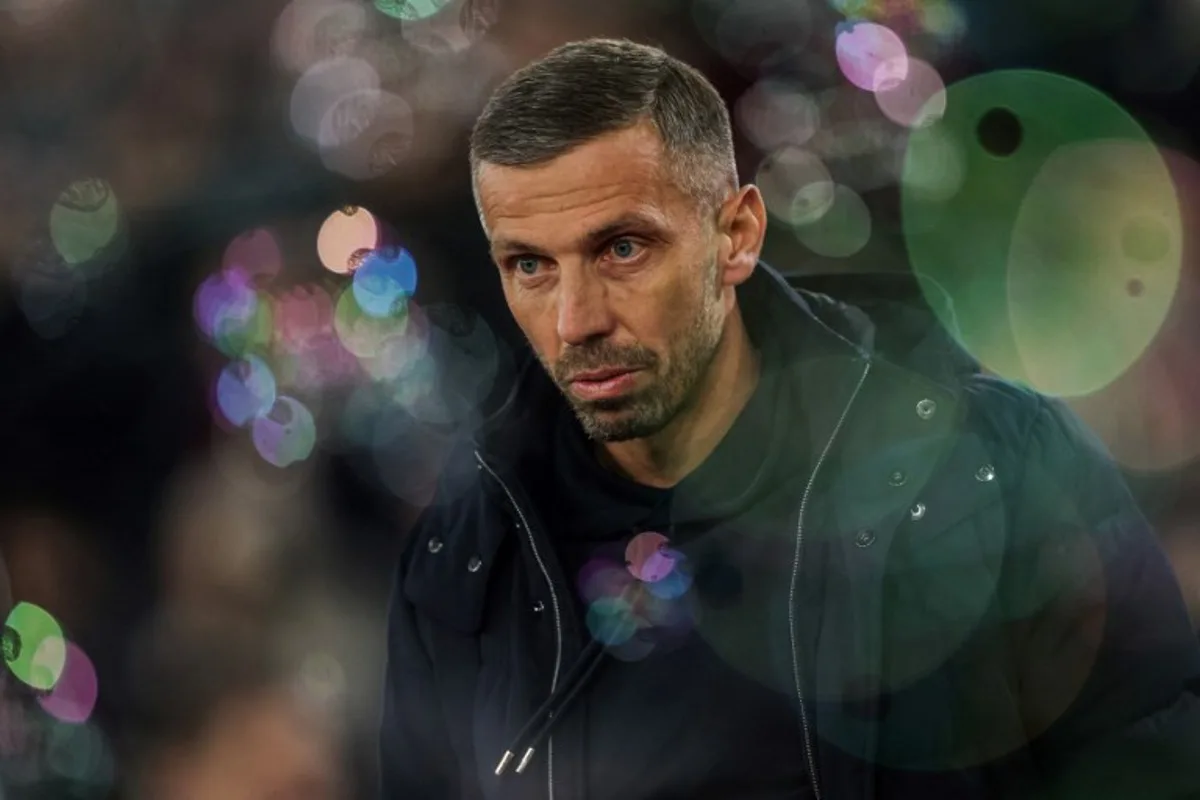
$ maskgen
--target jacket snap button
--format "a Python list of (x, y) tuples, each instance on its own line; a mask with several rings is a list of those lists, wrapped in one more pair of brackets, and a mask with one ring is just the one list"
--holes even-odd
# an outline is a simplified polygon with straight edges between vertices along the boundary
[(913, 521), (919, 521), (925, 515), (926, 507), (923, 503), (916, 503), (910, 510), (910, 516)]
[(916, 411), (918, 416), (923, 420), (927, 420), (933, 417), (937, 409), (937, 404), (933, 399), (926, 398), (919, 401), (916, 405)]
[(874, 532), (868, 529), (860, 530), (854, 540), (856, 545), (861, 548), (866, 548), (871, 546), (876, 540), (876, 536)]
[(539, 600), (534, 603), (532, 608), (535, 613), (541, 613), (545, 610), (545, 605), (543, 601)]
[(428, 541), (427, 548), (431, 554), (438, 554), (443, 548), (443, 543), (441, 539), (437, 537), (433, 537)]
[(976, 480), (980, 482), (989, 482), (995, 479), (996, 475), (996, 471), (992, 465), (988, 464), (980, 467), (977, 471), (975, 475)]
[(903, 486), (907, 481), (907, 474), (901, 470), (895, 470), (890, 473), (888, 481), (891, 486), (896, 487)]
[(482, 566), (482, 562), (479, 556), (472, 556), (469, 560), (467, 566), (468, 571), (472, 573), (478, 572)]

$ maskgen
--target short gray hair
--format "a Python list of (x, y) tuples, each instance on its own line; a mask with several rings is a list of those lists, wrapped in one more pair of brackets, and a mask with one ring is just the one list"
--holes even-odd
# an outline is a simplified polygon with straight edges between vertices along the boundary
[(591, 39), (565, 44), (514, 73), (496, 89), (473, 128), (470, 146), (472, 181), (478, 206), (478, 170), (483, 163), (512, 167), (544, 164), (597, 137), (650, 121), (659, 134), (670, 172), (679, 187), (699, 201), (715, 207), (738, 182), (729, 113), (718, 91), (699, 71), (655, 47), (614, 39)]

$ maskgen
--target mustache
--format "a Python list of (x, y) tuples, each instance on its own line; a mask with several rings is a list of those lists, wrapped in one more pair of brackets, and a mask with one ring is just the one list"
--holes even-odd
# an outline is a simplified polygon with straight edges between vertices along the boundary
[(576, 375), (582, 372), (609, 369), (631, 370), (654, 368), (658, 362), (658, 356), (650, 349), (638, 345), (622, 346), (604, 342), (566, 349), (553, 367), (552, 373), (556, 381), (561, 384), (566, 384)]

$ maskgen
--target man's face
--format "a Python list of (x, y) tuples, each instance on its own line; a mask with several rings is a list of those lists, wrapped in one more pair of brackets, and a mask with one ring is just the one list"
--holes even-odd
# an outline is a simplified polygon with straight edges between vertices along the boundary
[(481, 205), (508, 306), (545, 368), (570, 403), (588, 435), (598, 441), (622, 441), (655, 435), (692, 402), (719, 343), (733, 294), (723, 283), (713, 212), (675, 186), (663, 164), (659, 137), (652, 127), (640, 125), (589, 142), (544, 165), (525, 169), (483, 164), (477, 177)]

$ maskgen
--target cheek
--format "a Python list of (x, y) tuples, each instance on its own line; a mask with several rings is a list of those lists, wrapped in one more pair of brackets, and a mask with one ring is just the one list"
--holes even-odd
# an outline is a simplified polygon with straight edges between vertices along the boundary
[(652, 287), (640, 287), (638, 291), (630, 293), (615, 305), (625, 310), (625, 321), (639, 342), (667, 356), (667, 350), (683, 333), (691, 328), (703, 297), (697, 276), (685, 270), (673, 272), (671, 279), (658, 282)]

